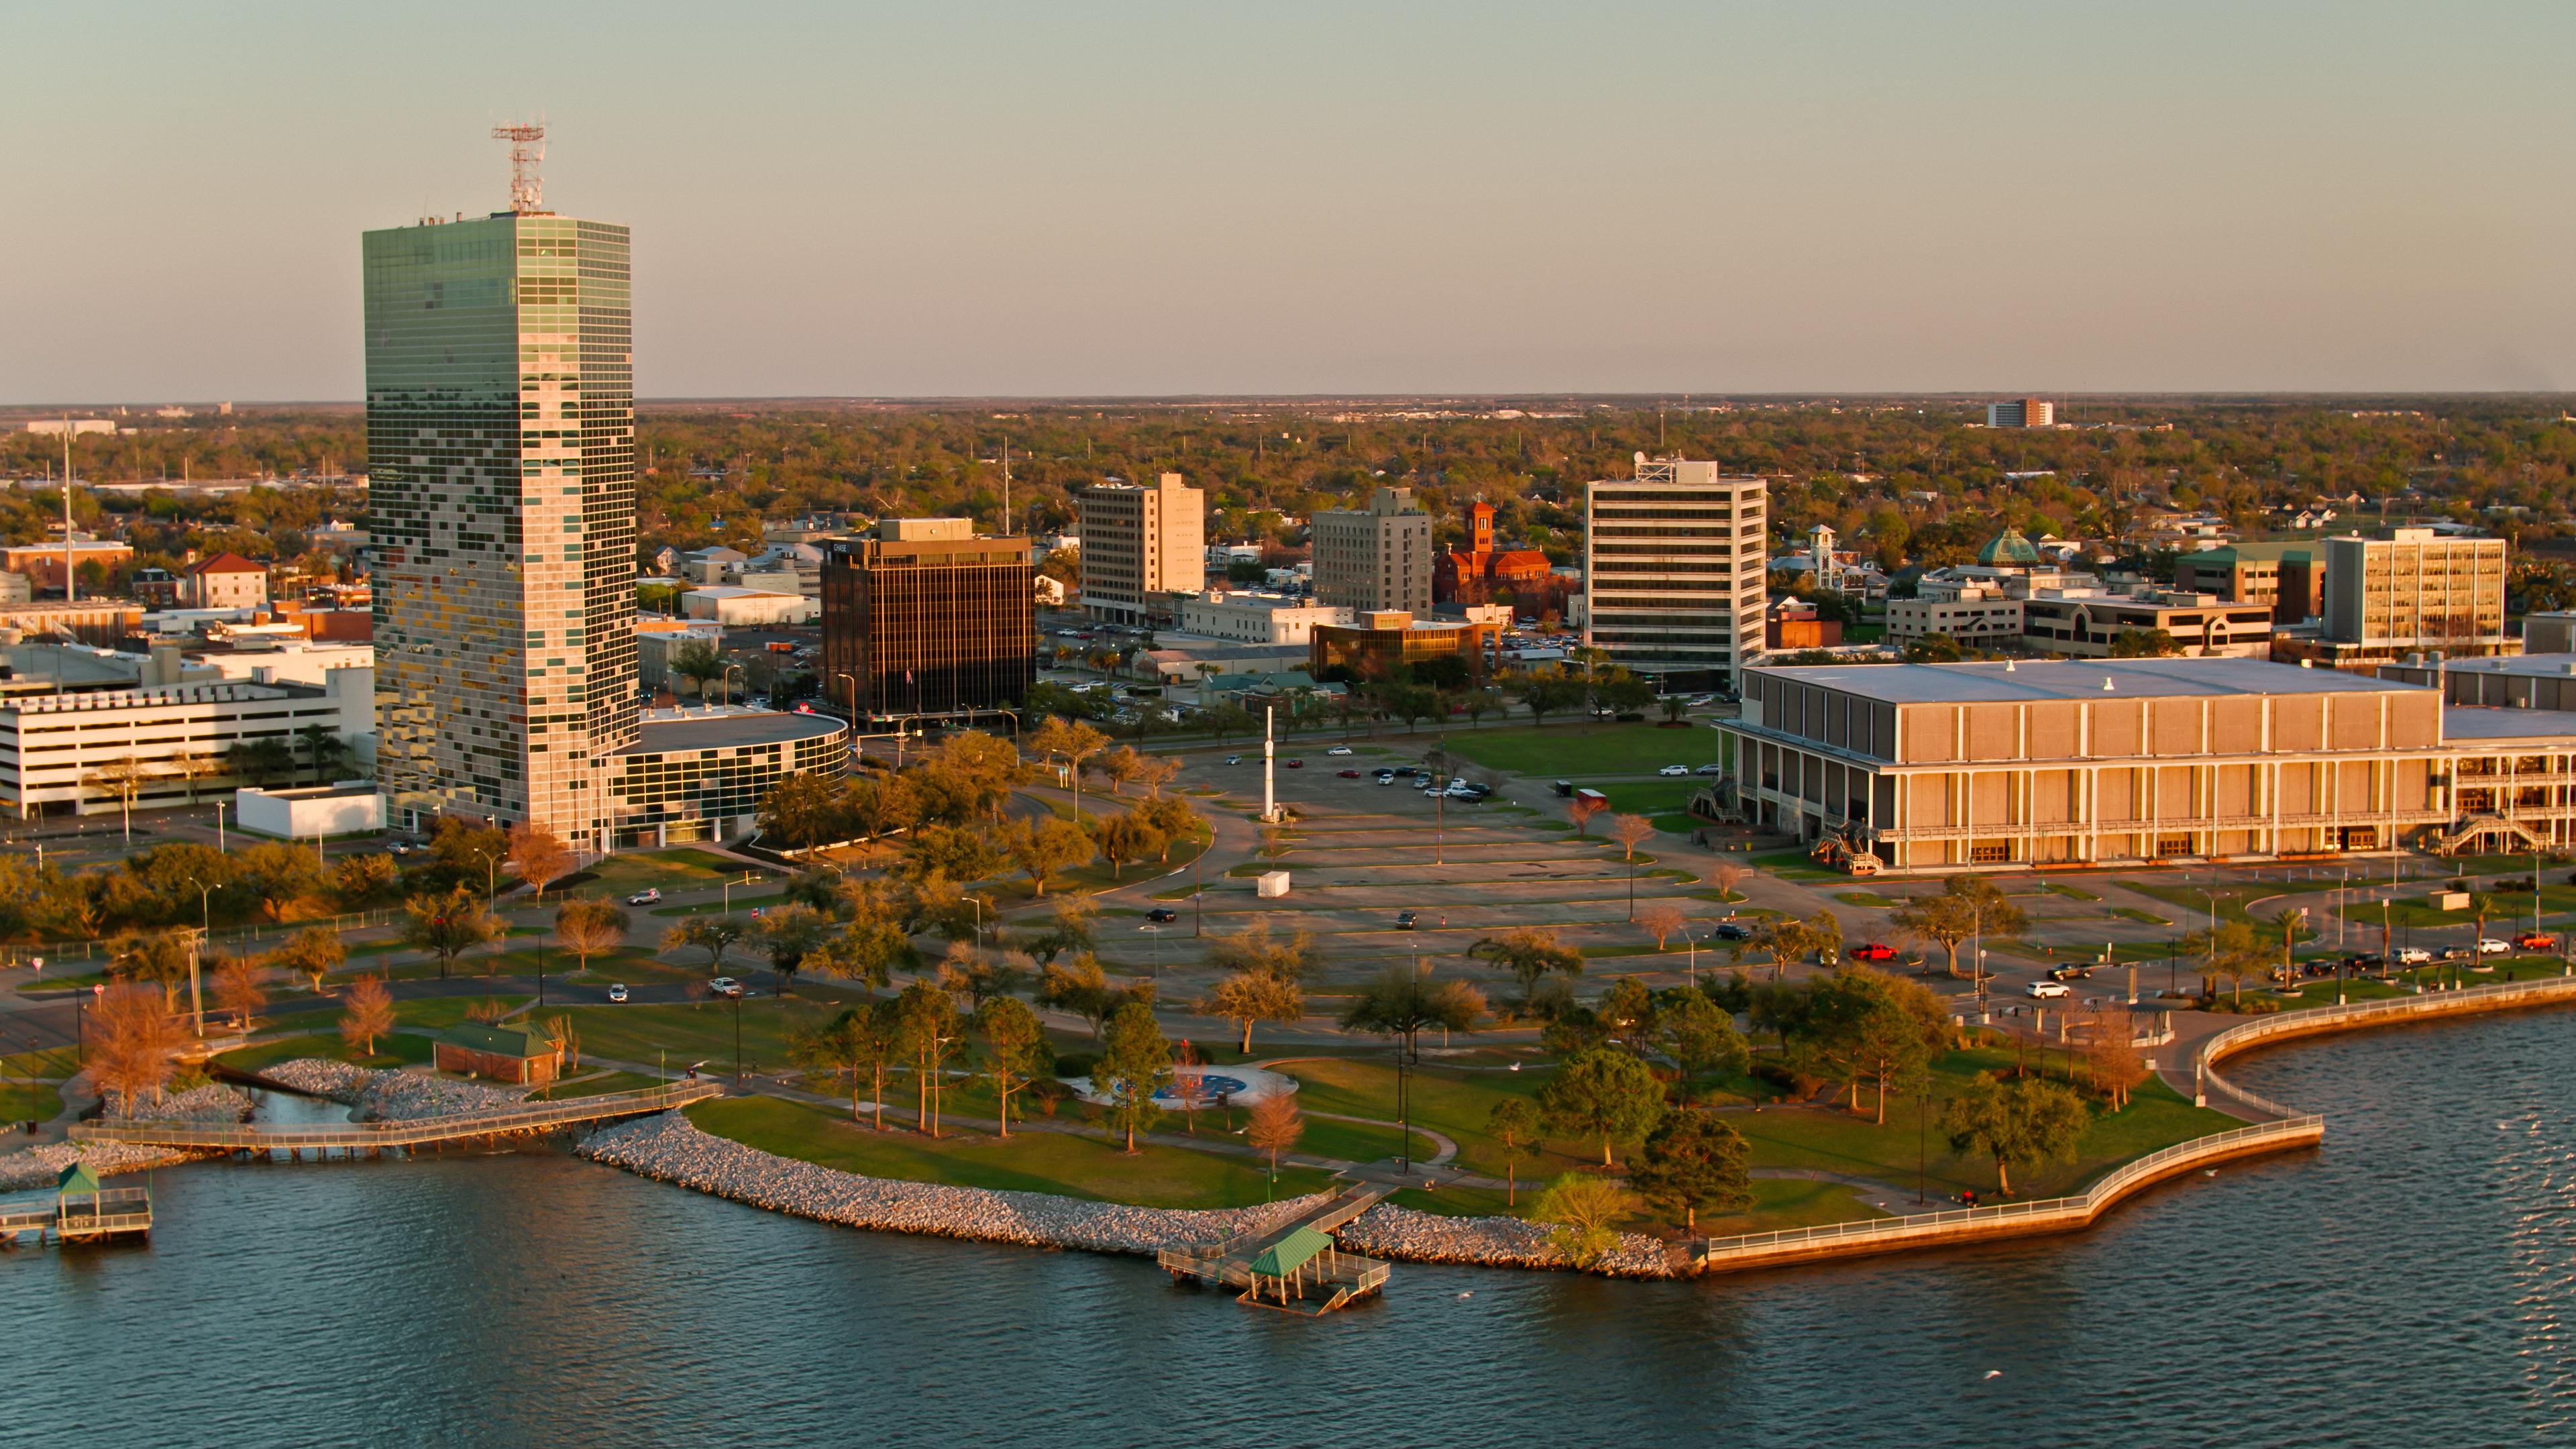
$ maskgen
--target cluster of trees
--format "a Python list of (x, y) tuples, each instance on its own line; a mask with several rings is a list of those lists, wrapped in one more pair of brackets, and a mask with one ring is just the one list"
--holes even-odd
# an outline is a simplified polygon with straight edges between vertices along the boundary
[(975, 1071), (991, 1084), (1000, 1103), (1001, 1135), (1007, 1139), (1014, 1110), (1036, 1083), (1051, 1083), (1053, 1056), (1038, 1018), (1025, 1002), (1006, 994), (985, 995), (965, 1014), (959, 1013), (956, 994), (944, 984), (918, 979), (898, 994), (847, 1007), (820, 1025), (796, 1030), (790, 1036), (790, 1056), (810, 1073), (844, 1083), (857, 1121), (863, 1100), (876, 1102), (874, 1127), (884, 1130), (882, 1105), (889, 1076), (909, 1076), (917, 1099), (916, 1121), (927, 1136), (941, 1136), (940, 1098), (957, 1058), (969, 1055)]

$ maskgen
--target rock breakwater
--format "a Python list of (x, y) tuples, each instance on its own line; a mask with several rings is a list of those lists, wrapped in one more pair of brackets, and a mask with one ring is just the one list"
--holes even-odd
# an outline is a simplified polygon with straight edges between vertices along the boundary
[[(1338, 1239), (1348, 1250), (1385, 1260), (1571, 1271), (1577, 1267), (1552, 1243), (1550, 1226), (1514, 1218), (1443, 1216), (1381, 1203), (1341, 1230)], [(1664, 1244), (1642, 1234), (1621, 1234), (1615, 1247), (1591, 1265), (1589, 1271), (1617, 1277), (1656, 1278), (1675, 1276)]]
[(606, 1128), (584, 1143), (579, 1154), (608, 1165), (758, 1207), (852, 1227), (1021, 1245), (1137, 1255), (1279, 1224), (1321, 1205), (1323, 1194), (1257, 1207), (1220, 1210), (1169, 1210), (1114, 1204), (1041, 1193), (981, 1189), (873, 1178), (785, 1158), (704, 1132), (679, 1113), (667, 1113)]

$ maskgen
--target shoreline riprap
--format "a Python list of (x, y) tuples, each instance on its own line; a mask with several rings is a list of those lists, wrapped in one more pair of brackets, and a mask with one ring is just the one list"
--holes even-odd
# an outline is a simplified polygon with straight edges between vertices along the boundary
[(772, 1154), (704, 1131), (679, 1113), (667, 1113), (610, 1126), (576, 1149), (581, 1156), (634, 1173), (765, 1209), (850, 1227), (1026, 1246), (1140, 1255), (1284, 1222), (1323, 1203), (1325, 1195), (1312, 1195), (1258, 1207), (1202, 1210), (1148, 1208), (1041, 1193), (973, 1188), (868, 1177)]

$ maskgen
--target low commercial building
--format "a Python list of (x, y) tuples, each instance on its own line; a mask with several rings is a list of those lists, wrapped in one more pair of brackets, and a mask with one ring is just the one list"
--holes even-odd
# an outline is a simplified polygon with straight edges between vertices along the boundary
[(1252, 592), (1234, 593), (1211, 589), (1181, 606), (1179, 628), (1184, 633), (1256, 644), (1300, 645), (1309, 643), (1316, 625), (1349, 624), (1355, 616), (1354, 610), (1278, 594)]
[(66, 554), (80, 567), (96, 566), (102, 573), (112, 574), (122, 569), (132, 558), (133, 548), (121, 542), (76, 538), (67, 547), (62, 541), (0, 547), (0, 570), (27, 576), (36, 590), (59, 592), (65, 588)]
[(79, 642), (104, 647), (113, 647), (143, 625), (144, 611), (140, 603), (130, 600), (85, 598), (73, 603), (54, 601), (0, 606), (0, 632), (13, 630), (24, 636), (68, 635)]
[(1939, 633), (1974, 647), (2017, 643), (2023, 631), (2023, 602), (2006, 596), (2000, 588), (1988, 585), (1966, 585), (1943, 597), (1890, 598), (1886, 606), (1884, 636), (1890, 643), (1906, 643)]
[(687, 622), (646, 618), (637, 621), (636, 638), (639, 682), (644, 689), (656, 691), (668, 687), (676, 690), (679, 685), (670, 668), (673, 659), (692, 644), (702, 644), (721, 652), (724, 633), (722, 625), (705, 621)]
[[(2505, 840), (2564, 839), (2576, 804), (2576, 714), (2446, 708), (2435, 691), (2389, 680), (2243, 659), (2130, 660), (1774, 668), (1752, 670), (1741, 719), (1720, 722), (1736, 749), (1736, 809), (1752, 822), (1805, 839), (1844, 833), (1893, 870), (2325, 857), (2389, 849), (2402, 838), (2453, 849)], [(2453, 802), (2453, 781), (2498, 780)]]
[(682, 611), (688, 618), (710, 620), (724, 626), (742, 628), (797, 625), (811, 622), (821, 614), (821, 604), (798, 593), (724, 585), (696, 588), (681, 596)]
[(2576, 612), (2535, 612), (2525, 616), (2521, 650), (2525, 656), (2576, 653)]
[(2268, 603), (2227, 605), (2214, 595), (2172, 592), (2125, 596), (2092, 591), (2044, 591), (2022, 601), (2022, 644), (2033, 651), (2081, 657), (2106, 657), (2121, 645), (2122, 635), (2165, 633), (2187, 656), (2268, 658), (2271, 646), (2273, 611)]
[(372, 782), (285, 789), (242, 788), (234, 793), (236, 824), (245, 831), (278, 839), (299, 840), (370, 834), (385, 828), (384, 798)]
[(1444, 656), (1462, 658), (1472, 676), (1487, 673), (1501, 630), (1489, 622), (1421, 620), (1404, 611), (1362, 611), (1350, 625), (1317, 625), (1310, 634), (1309, 673), (1319, 676), (1334, 666), (1349, 667), (1365, 678), (1388, 673), (1397, 665)]
[(752, 831), (761, 800), (784, 774), (818, 774), (836, 779), (847, 772), (850, 726), (833, 716), (728, 707), (644, 712), (637, 742), (617, 752), (610, 767), (614, 848), (648, 847), (737, 837)]
[(2382, 665), (2376, 673), (2383, 680), (2441, 689), (2446, 702), (2460, 705), (2544, 711), (2576, 712), (2576, 652), (2562, 651), (2448, 660), (2432, 654), (2419, 653)]

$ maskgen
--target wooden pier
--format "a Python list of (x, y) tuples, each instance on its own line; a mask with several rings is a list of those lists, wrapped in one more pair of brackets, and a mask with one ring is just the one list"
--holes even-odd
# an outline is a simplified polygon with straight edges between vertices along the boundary
[(105, 1188), (85, 1163), (73, 1163), (60, 1174), (53, 1203), (0, 1208), (0, 1247), (15, 1247), (22, 1237), (32, 1235), (39, 1245), (48, 1239), (65, 1243), (95, 1243), (128, 1236), (147, 1237), (154, 1222), (150, 1190), (143, 1186)]
[(694, 1081), (635, 1091), (532, 1104), (506, 1110), (425, 1118), (332, 1124), (283, 1125), (197, 1121), (99, 1121), (76, 1124), (69, 1133), (75, 1140), (123, 1143), (176, 1150), (325, 1157), (336, 1151), (348, 1155), (477, 1138), (492, 1139), (669, 1110), (723, 1094), (723, 1087), (711, 1081)]
[(1285, 1225), (1239, 1233), (1219, 1241), (1157, 1251), (1157, 1262), (1179, 1282), (1187, 1279), (1239, 1288), (1238, 1302), (1316, 1316), (1345, 1306), (1354, 1299), (1382, 1288), (1392, 1269), (1384, 1262), (1340, 1251), (1331, 1234), (1389, 1195), (1392, 1189), (1374, 1185), (1352, 1185), (1321, 1208)]

